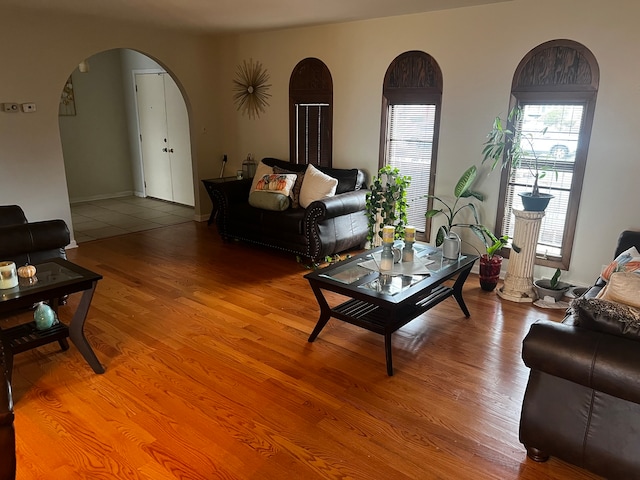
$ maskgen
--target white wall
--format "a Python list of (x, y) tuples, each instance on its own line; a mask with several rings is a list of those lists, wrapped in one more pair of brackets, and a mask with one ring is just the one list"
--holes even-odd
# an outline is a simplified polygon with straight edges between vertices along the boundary
[[(398, 54), (411, 49), (424, 50), (436, 59), (445, 75), (436, 192), (446, 195), (465, 167), (480, 160), (481, 145), (495, 115), (506, 113), (513, 72), (523, 55), (542, 42), (562, 37), (581, 42), (594, 53), (602, 72), (572, 262), (566, 281), (589, 283), (598, 275), (601, 265), (610, 261), (618, 232), (627, 227), (640, 227), (636, 209), (640, 201), (640, 190), (636, 186), (638, 174), (637, 144), (640, 67), (633, 54), (640, 46), (639, 3), (622, 0), (517, 0), (505, 3), (360, 22), (224, 37), (200, 37), (168, 31), (157, 31), (76, 18), (28, 15), (3, 10), (3, 28), (0, 32), (0, 59), (12, 68), (4, 70), (0, 82), (1, 101), (37, 102), (37, 114), (0, 114), (0, 167), (0, 203), (22, 203), (31, 219), (58, 217), (70, 220), (67, 192), (57, 118), (57, 102), (64, 80), (82, 59), (111, 48), (131, 48), (149, 55), (174, 74), (187, 98), (196, 166), (196, 212), (207, 213), (211, 206), (199, 179), (218, 176), (222, 153), (229, 154), (228, 171), (234, 171), (249, 151), (259, 158), (267, 155), (288, 158), (288, 86), (291, 69), (304, 57), (316, 56), (328, 65), (334, 80), (334, 165), (364, 167), (371, 173), (377, 169), (382, 78), (388, 65)], [(239, 114), (232, 103), (232, 82), (236, 65), (249, 58), (262, 62), (271, 75), (272, 96), (266, 113), (255, 121)], [(479, 188), (489, 197), (484, 206), (485, 224), (494, 223), (498, 188), (497, 174), (484, 179)]]

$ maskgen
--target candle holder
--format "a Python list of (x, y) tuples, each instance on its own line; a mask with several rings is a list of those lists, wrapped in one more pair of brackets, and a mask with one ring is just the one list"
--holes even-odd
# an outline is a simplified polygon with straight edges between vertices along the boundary
[(402, 252), (402, 261), (405, 262), (413, 262), (414, 260), (414, 251), (413, 246), (414, 242), (412, 241), (406, 241), (405, 239), (405, 244), (403, 249)]

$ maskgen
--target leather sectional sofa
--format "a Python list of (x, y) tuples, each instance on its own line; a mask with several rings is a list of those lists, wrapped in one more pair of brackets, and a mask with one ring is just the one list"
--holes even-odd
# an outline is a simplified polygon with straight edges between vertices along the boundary
[[(305, 208), (289, 208), (283, 211), (271, 211), (251, 206), (248, 201), (252, 180), (248, 179), (236, 181), (216, 183), (204, 181), (205, 185), (217, 211), (216, 224), (219, 232), (224, 240), (236, 239), (285, 251), (316, 262), (320, 261), (326, 256), (354, 248), (363, 248), (366, 241), (368, 227), (365, 213), (366, 191), (366, 175), (363, 170), (316, 167), (322, 172), (338, 180), (336, 192), (334, 196), (314, 201)], [(261, 161), (269, 166), (292, 172), (304, 172), (308, 165), (296, 164), (272, 158), (266, 158)]]
[[(35, 264), (54, 257), (60, 257), (65, 258), (65, 248), (70, 242), (70, 234), (66, 224), (63, 220), (53, 220), (29, 223), (26, 218), (22, 209), (18, 205), (0, 206), (0, 261), (13, 261), (18, 266), (28, 263)], [(15, 480), (16, 470), (15, 441), (13, 403), (11, 388), (11, 354), (8, 345), (4, 345), (0, 333), (0, 480)]]
[[(586, 313), (584, 305), (596, 305), (595, 296), (607, 285), (601, 276), (581, 299), (574, 301), (563, 322), (540, 321), (533, 324), (523, 343), (522, 358), (531, 371), (523, 402), (520, 424), (520, 440), (526, 448), (529, 457), (537, 461), (544, 461), (554, 456), (610, 479), (640, 479), (640, 338), (636, 323), (626, 323), (611, 314), (605, 319), (603, 311)], [(640, 249), (640, 231), (624, 231), (619, 238), (615, 256), (634, 246)], [(626, 307), (613, 303), (610, 308)], [(597, 322), (608, 322), (598, 326)]]

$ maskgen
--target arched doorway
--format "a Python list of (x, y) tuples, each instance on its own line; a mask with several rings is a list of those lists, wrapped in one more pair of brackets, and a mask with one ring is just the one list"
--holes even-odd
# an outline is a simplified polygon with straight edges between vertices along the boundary
[[(194, 178), (191, 154), (188, 116), (185, 99), (169, 73), (158, 63), (144, 54), (129, 49), (116, 49), (95, 54), (84, 62), (84, 73), (77, 69), (72, 72), (66, 86), (73, 85), (73, 110), (61, 103), (59, 122), (74, 232), (75, 243), (194, 219)], [(166, 106), (165, 89), (148, 92), (145, 98), (146, 111), (140, 112), (135, 78), (151, 78), (153, 84), (166, 85), (170, 104), (179, 106), (170, 112), (178, 111), (177, 120), (168, 120)], [(154, 163), (145, 161), (156, 151), (160, 154), (160, 160)], [(157, 140), (152, 148), (143, 148), (144, 141), (150, 141), (153, 137)], [(181, 193), (173, 196), (172, 183), (180, 187)], [(154, 188), (161, 183), (169, 186), (168, 195), (165, 190)], [(153, 203), (150, 197), (155, 194), (163, 203)], [(166, 131), (169, 123), (175, 132), (170, 136)], [(179, 136), (181, 140), (175, 142), (180, 148), (168, 143)], [(144, 210), (157, 204), (158, 212)], [(180, 135), (175, 134), (177, 125), (184, 131)], [(153, 99), (158, 92), (163, 98)], [(147, 130), (143, 137), (141, 127)]]

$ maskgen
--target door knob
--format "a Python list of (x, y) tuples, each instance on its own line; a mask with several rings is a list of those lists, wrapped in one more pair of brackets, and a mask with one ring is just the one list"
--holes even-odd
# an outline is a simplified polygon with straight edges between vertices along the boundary
[(174, 150), (172, 147), (170, 150), (169, 148), (169, 153), (173, 153), (174, 151)]
[(168, 152), (168, 150), (166, 147), (161, 150), (164, 152)]

